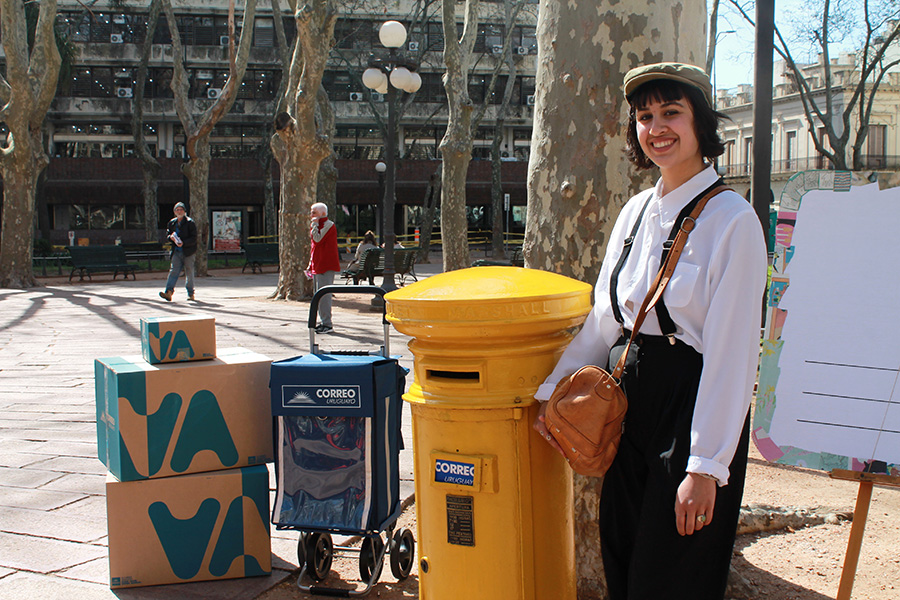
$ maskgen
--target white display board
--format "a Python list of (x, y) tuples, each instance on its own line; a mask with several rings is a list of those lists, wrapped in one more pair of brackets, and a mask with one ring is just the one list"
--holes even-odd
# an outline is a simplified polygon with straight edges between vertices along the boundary
[(877, 184), (849, 186), (849, 173), (809, 172), (798, 174), (788, 187), (779, 213), (775, 259), (754, 424), (754, 438), (762, 454), (769, 460), (828, 470), (838, 468), (892, 473), (893, 464), (900, 463), (900, 214), (900, 188), (880, 190)]

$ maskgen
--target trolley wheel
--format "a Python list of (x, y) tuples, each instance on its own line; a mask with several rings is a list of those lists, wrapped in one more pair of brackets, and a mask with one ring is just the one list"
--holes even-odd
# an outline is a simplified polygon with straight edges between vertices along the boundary
[(300, 568), (306, 563), (307, 553), (307, 545), (309, 533), (301, 532), (298, 538), (297, 551), (297, 563)]
[(362, 542), (359, 559), (359, 572), (362, 580), (366, 582), (372, 580), (377, 581), (381, 574), (384, 564), (383, 559), (376, 572), (376, 566), (384, 548), (384, 544), (381, 539), (380, 534), (366, 538)]
[(403, 580), (407, 578), (411, 571), (414, 560), (415, 552), (415, 541), (412, 532), (408, 529), (403, 529), (395, 533), (391, 541), (390, 550), (390, 561), (392, 574), (399, 580)]
[(307, 570), (312, 578), (316, 581), (322, 581), (329, 574), (333, 559), (333, 544), (330, 534), (326, 533), (313, 533), (308, 536), (306, 548), (306, 558)]

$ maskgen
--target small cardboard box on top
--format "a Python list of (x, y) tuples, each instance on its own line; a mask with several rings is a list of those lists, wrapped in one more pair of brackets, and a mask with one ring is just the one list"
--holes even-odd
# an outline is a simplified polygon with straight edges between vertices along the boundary
[(268, 507), (268, 469), (263, 465), (251, 467), (133, 482), (119, 482), (108, 476), (106, 485), (108, 525), (110, 588), (118, 588), (267, 575), (271, 573), (271, 550)]
[(210, 361), (151, 365), (137, 356), (99, 359), (95, 360), (95, 385), (99, 458), (120, 482), (227, 469), (265, 463), (273, 460), (272, 422), (268, 384), (271, 360), (263, 355), (241, 348), (223, 349), (217, 358)]
[(197, 315), (193, 316), (161, 317), (141, 318), (141, 341), (143, 358), (150, 364), (156, 364), (213, 359), (216, 355), (215, 319), (208, 316)]

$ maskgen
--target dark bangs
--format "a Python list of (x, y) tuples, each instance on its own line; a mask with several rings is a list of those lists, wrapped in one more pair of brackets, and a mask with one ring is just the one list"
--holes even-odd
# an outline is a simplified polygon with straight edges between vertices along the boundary
[(626, 136), (626, 154), (630, 161), (640, 168), (650, 168), (656, 165), (646, 156), (640, 146), (636, 131), (636, 111), (644, 108), (654, 102), (664, 103), (685, 99), (690, 103), (693, 111), (695, 133), (697, 137), (701, 154), (705, 159), (712, 159), (723, 154), (725, 147), (718, 134), (719, 122), (729, 117), (714, 110), (709, 104), (703, 93), (697, 87), (666, 79), (656, 79), (643, 84), (627, 98), (629, 105), (629, 120)]

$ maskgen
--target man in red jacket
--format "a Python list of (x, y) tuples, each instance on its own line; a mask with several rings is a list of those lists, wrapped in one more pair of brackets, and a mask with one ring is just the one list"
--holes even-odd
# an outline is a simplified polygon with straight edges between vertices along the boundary
[[(327, 218), (327, 206), (322, 203), (316, 203), (311, 206), (310, 213), (311, 222), (310, 233), (312, 245), (309, 270), (313, 275), (316, 290), (324, 286), (333, 285), (335, 273), (340, 271), (340, 266), (336, 227), (334, 223)], [(329, 294), (320, 299), (318, 311), (320, 321), (316, 328), (316, 333), (329, 333), (333, 331), (332, 314), (332, 298)]]

